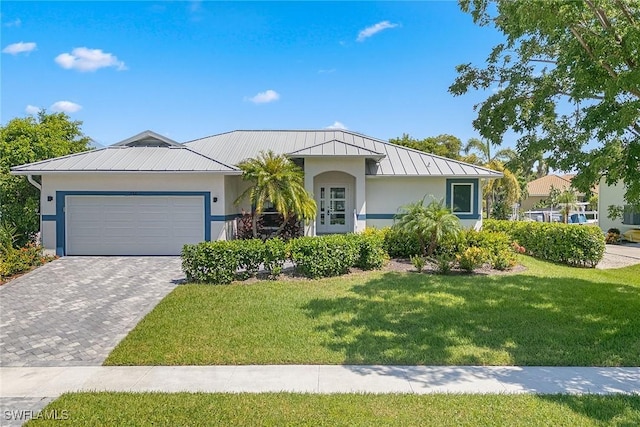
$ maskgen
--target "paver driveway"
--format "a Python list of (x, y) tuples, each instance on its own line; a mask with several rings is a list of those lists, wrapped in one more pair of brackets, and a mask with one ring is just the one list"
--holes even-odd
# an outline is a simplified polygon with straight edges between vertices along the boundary
[(100, 365), (119, 341), (165, 296), (184, 279), (179, 257), (64, 257), (41, 267), (30, 273), (0, 287), (0, 366), (49, 366)]

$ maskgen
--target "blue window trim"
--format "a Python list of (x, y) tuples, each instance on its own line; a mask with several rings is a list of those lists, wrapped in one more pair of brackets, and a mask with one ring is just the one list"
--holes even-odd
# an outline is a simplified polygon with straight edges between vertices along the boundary
[(452, 201), (452, 192), (453, 184), (473, 184), (472, 207), (472, 213), (468, 214), (461, 214), (453, 213), (460, 219), (473, 219), (477, 220), (481, 218), (481, 214), (478, 210), (479, 202), (479, 179), (463, 178), (458, 178), (454, 179), (446, 179), (446, 206), (451, 209)]
[(62, 256), (66, 254), (66, 229), (65, 206), (66, 196), (76, 196), (80, 195), (93, 196), (201, 196), (204, 200), (204, 238), (207, 242), (211, 240), (211, 221), (226, 221), (225, 215), (211, 215), (211, 192), (175, 191), (56, 191), (56, 215), (42, 215), (44, 221), (56, 221), (56, 254)]

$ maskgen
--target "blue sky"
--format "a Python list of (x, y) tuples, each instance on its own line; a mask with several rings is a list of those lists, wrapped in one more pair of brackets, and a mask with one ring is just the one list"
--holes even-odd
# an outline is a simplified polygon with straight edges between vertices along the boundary
[(67, 112), (74, 119), (83, 121), (83, 131), (102, 145), (112, 144), (149, 128), (180, 142), (237, 129), (323, 129), (334, 125), (384, 140), (408, 133), (417, 139), (449, 132), (465, 141), (477, 135), (471, 124), (474, 117), (473, 106), (488, 94), (474, 93), (455, 98), (446, 91), (455, 78), (455, 65), (468, 62), (483, 63), (491, 48), (503, 39), (495, 30), (474, 26), (470, 16), (461, 12), (456, 2), (208, 2), (152, 1), (134, 2), (1, 2), (1, 124), (41, 108)]

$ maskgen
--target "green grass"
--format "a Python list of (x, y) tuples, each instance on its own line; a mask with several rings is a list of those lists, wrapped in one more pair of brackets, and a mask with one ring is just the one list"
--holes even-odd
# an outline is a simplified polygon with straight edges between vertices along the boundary
[(201, 394), (179, 393), (173, 394), (151, 393), (78, 393), (64, 395), (46, 407), (42, 415), (68, 416), (68, 421), (39, 420), (29, 422), (27, 426), (50, 425), (114, 426), (163, 425), (189, 426), (206, 425), (237, 425), (370, 426), (374, 425), (397, 426), (497, 426), (628, 426), (640, 424), (640, 396), (554, 395), (405, 395), (337, 394), (329, 395), (274, 393), (270, 394)]
[(226, 286), (189, 285), (178, 287), (155, 308), (114, 350), (104, 364), (113, 365), (300, 364), (499, 365), (640, 366), (640, 265), (614, 270), (579, 269), (556, 265), (523, 257), (527, 269), (524, 273), (493, 276), (441, 276), (411, 273), (375, 272), (314, 281), (307, 280), (237, 284)]

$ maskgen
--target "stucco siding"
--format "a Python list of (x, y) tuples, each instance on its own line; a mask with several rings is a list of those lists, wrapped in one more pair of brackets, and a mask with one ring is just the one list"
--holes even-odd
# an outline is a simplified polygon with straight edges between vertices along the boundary
[(366, 180), (367, 218), (372, 215), (391, 214), (396, 214), (399, 207), (421, 199), (426, 196), (433, 196), (438, 200), (444, 200), (446, 193), (446, 178), (395, 177), (383, 178), (372, 177)]
[(42, 242), (45, 249), (49, 252), (56, 250), (60, 253), (60, 245), (61, 237), (56, 236), (61, 230), (59, 222), (64, 220), (60, 217), (60, 210), (57, 205), (61, 200), (57, 195), (68, 192), (81, 192), (89, 194), (95, 192), (99, 194), (110, 193), (138, 192), (155, 193), (161, 194), (166, 193), (178, 194), (182, 192), (198, 192), (210, 195), (208, 199), (210, 216), (208, 220), (210, 228), (210, 239), (225, 239), (225, 195), (224, 176), (198, 173), (192, 174), (161, 173), (147, 174), (122, 174), (112, 173), (104, 174), (94, 173), (53, 174), (42, 176), (41, 211), (43, 217), (42, 228)]
[(640, 228), (640, 225), (623, 224), (622, 219), (611, 220), (608, 216), (608, 209), (609, 205), (622, 206), (626, 204), (624, 197), (626, 189), (623, 183), (619, 182), (614, 185), (607, 185), (604, 178), (601, 179), (598, 199), (599, 227), (605, 232), (611, 228), (618, 228), (622, 234), (623, 233), (631, 229), (636, 229)]
[[(446, 201), (446, 190), (447, 182), (446, 178), (414, 177), (391, 177), (387, 178), (377, 177), (370, 177), (366, 181), (367, 218), (366, 222), (368, 227), (382, 228), (393, 224), (393, 217), (401, 206), (417, 201), (427, 196), (426, 202), (430, 202), (430, 195), (437, 200)], [(479, 228), (482, 220), (474, 219), (460, 219), (462, 226), (466, 228)]]

